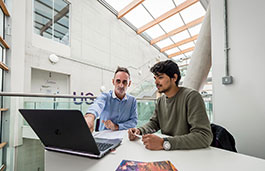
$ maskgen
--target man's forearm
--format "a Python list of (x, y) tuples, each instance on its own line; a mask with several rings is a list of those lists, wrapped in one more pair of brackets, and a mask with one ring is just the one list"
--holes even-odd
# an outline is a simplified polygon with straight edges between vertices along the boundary
[(142, 134), (154, 133), (155, 132), (160, 129), (160, 128), (156, 122), (150, 121), (143, 126), (138, 128)]
[(93, 114), (87, 113), (84, 117), (87, 124), (91, 132), (95, 131), (94, 130), (94, 124), (95, 116)]

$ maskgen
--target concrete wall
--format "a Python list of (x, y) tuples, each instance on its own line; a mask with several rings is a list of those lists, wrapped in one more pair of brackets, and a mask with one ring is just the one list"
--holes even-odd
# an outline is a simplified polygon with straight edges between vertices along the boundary
[[(140, 81), (149, 74), (151, 78), (152, 76), (148, 69), (149, 62), (152, 66), (156, 62), (155, 58), (159, 55), (159, 51), (152, 47), (143, 39), (116, 17), (96, 0), (91, 1), (83, 0), (71, 1), (70, 12), (70, 47), (64, 46), (51, 40), (40, 37), (32, 32), (32, 2), (27, 0), (26, 29), (26, 36), (25, 79), (25, 92), (30, 92), (31, 80), (31, 68), (33, 68), (70, 75), (70, 95), (74, 91), (80, 93), (92, 92), (97, 96), (100, 92), (100, 86), (104, 85), (107, 90), (112, 89), (112, 83), (113, 73), (118, 65), (126, 67), (130, 70), (132, 77), (132, 85), (129, 91), (142, 82)], [(56, 64), (49, 63), (48, 56), (53, 53), (59, 56), (59, 62)], [(143, 74), (139, 77), (137, 68), (141, 70)]]
[(264, 100), (265, 92), (265, 79), (264, 75), (265, 71), (264, 63), (265, 65), (264, 30), (265, 26), (264, 17), (265, 13), (264, 8), (265, 4), (265, 0), (257, 0), (253, 1), (245, 0), (238, 0), (228, 1), (228, 20), (229, 46), (231, 49), (229, 52), (230, 73), (234, 79), (234, 83), (231, 85), (222, 85), (221, 80), (225, 73), (224, 47), (223, 1), (215, 0), (211, 0), (212, 46), (212, 51), (213, 99), (214, 121), (227, 128), (235, 137), (238, 151), (245, 154), (251, 155), (265, 159), (265, 123), (265, 104)]

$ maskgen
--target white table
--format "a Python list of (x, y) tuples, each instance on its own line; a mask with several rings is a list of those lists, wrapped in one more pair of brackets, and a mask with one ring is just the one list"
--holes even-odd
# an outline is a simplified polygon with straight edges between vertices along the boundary
[(160, 151), (151, 151), (146, 149), (140, 140), (136, 141), (128, 141), (127, 134), (122, 143), (116, 150), (116, 152), (108, 154), (101, 159), (94, 159), (49, 151), (45, 151), (45, 170), (48, 171), (115, 171), (117, 167), (118, 167), (122, 160), (132, 160), (149, 162), (158, 161), (169, 160), (178, 170), (183, 171), (232, 171), (236, 170), (241, 171), (265, 171), (265, 160), (249, 156), (231, 152), (211, 147), (203, 149), (193, 150)]

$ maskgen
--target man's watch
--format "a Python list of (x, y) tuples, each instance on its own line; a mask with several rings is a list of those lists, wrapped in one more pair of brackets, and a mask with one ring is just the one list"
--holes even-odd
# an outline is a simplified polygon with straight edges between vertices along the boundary
[(168, 151), (169, 149), (170, 151), (171, 145), (167, 138), (162, 138), (164, 139), (163, 146), (164, 150)]

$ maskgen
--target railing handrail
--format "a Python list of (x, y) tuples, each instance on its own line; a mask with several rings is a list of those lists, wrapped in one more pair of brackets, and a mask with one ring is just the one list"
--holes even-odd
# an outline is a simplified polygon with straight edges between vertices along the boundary
[(0, 96), (8, 96), (25, 97), (40, 97), (57, 98), (87, 98), (94, 99), (97, 97), (95, 96), (83, 96), (77, 95), (61, 94), (51, 94), (35, 93), (31, 93), (15, 92), (0, 92)]
[[(0, 96), (7, 96), (24, 97), (33, 97), (50, 98), (85, 98), (94, 99), (97, 97), (95, 96), (85, 96), (64, 94), (57, 94), (51, 95), (53, 94), (48, 95), (50, 94), (36, 93), (31, 93), (15, 92), (0, 92)], [(156, 100), (156, 98), (136, 98), (136, 100)]]

